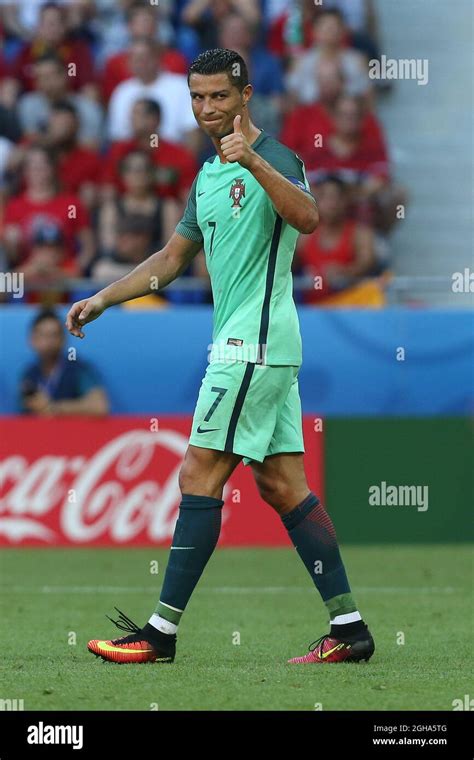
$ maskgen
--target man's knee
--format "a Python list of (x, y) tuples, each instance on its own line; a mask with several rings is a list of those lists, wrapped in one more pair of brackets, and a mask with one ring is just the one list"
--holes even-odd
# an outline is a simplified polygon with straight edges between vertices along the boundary
[(287, 481), (281, 477), (273, 475), (265, 475), (261, 474), (256, 477), (257, 486), (262, 499), (279, 512), (282, 510), (288, 511), (295, 506), (292, 502), (293, 496), (293, 489)]
[(194, 494), (198, 485), (199, 463), (199, 457), (193, 450), (188, 449), (180, 469), (178, 478), (178, 482), (181, 493)]
[(241, 458), (235, 455), (216, 450), (212, 450), (190, 446), (187, 451), (180, 471), (178, 480), (181, 493), (207, 496), (221, 499), (223, 488), (229, 477)]

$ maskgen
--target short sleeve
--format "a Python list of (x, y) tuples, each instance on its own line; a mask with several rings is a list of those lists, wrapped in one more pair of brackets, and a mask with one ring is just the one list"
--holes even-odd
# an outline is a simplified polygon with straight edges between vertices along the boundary
[(197, 220), (196, 190), (199, 173), (193, 183), (189, 194), (187, 204), (182, 218), (176, 228), (176, 232), (185, 238), (197, 242), (202, 243), (204, 239)]
[(297, 154), (286, 147), (275, 141), (267, 150), (263, 150), (261, 156), (276, 170), (303, 191), (311, 195), (310, 186), (306, 176), (304, 164)]
[(84, 363), (82, 363), (78, 368), (78, 385), (81, 396), (85, 395), (95, 388), (101, 387), (102, 383), (98, 373), (92, 365)]

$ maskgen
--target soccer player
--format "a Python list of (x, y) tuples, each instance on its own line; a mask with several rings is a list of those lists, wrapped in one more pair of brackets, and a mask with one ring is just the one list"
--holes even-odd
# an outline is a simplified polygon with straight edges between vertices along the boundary
[(317, 205), (309, 190), (303, 163), (293, 152), (257, 128), (250, 119), (248, 106), (253, 92), (244, 60), (235, 52), (221, 48), (204, 52), (191, 65), (188, 79), (194, 115), (200, 128), (211, 138), (218, 154), (204, 163), (193, 184), (183, 218), (166, 246), (123, 278), (88, 299), (75, 303), (68, 313), (66, 325), (74, 336), (84, 338), (83, 326), (99, 317), (106, 308), (165, 287), (186, 268), (193, 257), (204, 247), (214, 297), (214, 325), (212, 351), (195, 410), (189, 444), (179, 477), (182, 498), (159, 603), (143, 629), (120, 612), (116, 625), (130, 634), (114, 640), (91, 640), (88, 649), (105, 660), (126, 663), (174, 661), (178, 624), (219, 538), (223, 487), (240, 461), (251, 466), (261, 497), (277, 511), (330, 614), (331, 631), (310, 645), (309, 653), (288, 662), (315, 663), (368, 660), (374, 652), (374, 641), (357, 608), (350, 589), (330, 517), (307, 484), (303, 462), (304, 448), (297, 374), (302, 360), (298, 318), (292, 295), (291, 265), (298, 233), (311, 233), (318, 225)]

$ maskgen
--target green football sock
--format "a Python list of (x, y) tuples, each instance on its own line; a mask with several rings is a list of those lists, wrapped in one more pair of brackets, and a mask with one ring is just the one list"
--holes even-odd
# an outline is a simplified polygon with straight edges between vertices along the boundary
[(328, 514), (315, 495), (311, 492), (307, 498), (290, 512), (282, 516), (282, 520), (298, 553), (306, 567), (326, 606), (332, 619), (339, 615), (350, 613), (357, 611), (357, 607), (351, 593), (350, 587), (340, 553), (333, 524)]
[(160, 598), (155, 613), (171, 623), (177, 625), (190, 598), (218, 541), (221, 525), (221, 512), (224, 501), (209, 497), (183, 494), (178, 519), (176, 525)]

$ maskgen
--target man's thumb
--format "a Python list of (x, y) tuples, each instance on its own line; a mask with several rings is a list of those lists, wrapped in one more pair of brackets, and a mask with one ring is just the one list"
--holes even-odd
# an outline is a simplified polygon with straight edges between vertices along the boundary
[(234, 120), (234, 134), (242, 134), (241, 123), (242, 118), (241, 115), (237, 115)]
[(89, 316), (90, 308), (86, 305), (80, 313), (79, 316), (79, 320), (83, 321), (84, 320)]

